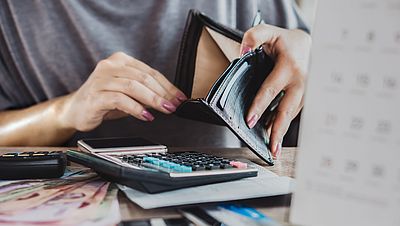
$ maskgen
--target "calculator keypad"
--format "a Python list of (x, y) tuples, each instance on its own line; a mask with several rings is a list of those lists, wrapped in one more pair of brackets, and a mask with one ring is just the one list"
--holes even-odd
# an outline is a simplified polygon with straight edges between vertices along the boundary
[(232, 160), (203, 153), (191, 152), (179, 152), (177, 153), (151, 153), (147, 154), (127, 155), (120, 156), (120, 158), (123, 162), (134, 165), (152, 168), (167, 172), (188, 173), (196, 171), (211, 170), (219, 170), (236, 168), (237, 169), (247, 169), (247, 163)]

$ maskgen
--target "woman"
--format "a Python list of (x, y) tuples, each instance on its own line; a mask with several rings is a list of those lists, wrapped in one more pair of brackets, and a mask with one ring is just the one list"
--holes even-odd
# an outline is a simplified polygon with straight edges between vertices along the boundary
[[(187, 12), (191, 8), (197, 9), (225, 25), (246, 31), (241, 46), (242, 54), (264, 43), (264, 50), (274, 58), (276, 66), (259, 91), (246, 117), (249, 127), (253, 126), (272, 99), (283, 88), (286, 94), (278, 109), (278, 113), (271, 129), (271, 148), (274, 156), (279, 155), (283, 137), (293, 119), (301, 110), (310, 41), (308, 34), (295, 28), (305, 29), (291, 1), (228, 1), (187, 0), (183, 1), (130, 1), (126, 0), (82, 1), (10, 1), (0, 2), (0, 124), (0, 146), (21, 145), (59, 145), (68, 142), (75, 145), (76, 139), (83, 137), (119, 136), (138, 135), (153, 139), (168, 145), (182, 146), (211, 145), (236, 146), (238, 142), (226, 128), (190, 121), (169, 116), (186, 97), (172, 83), (178, 51)], [(261, 11), (264, 21), (268, 24), (250, 28), (251, 22), (257, 10)], [(107, 122), (104, 120), (120, 118), (127, 115), (133, 116)], [(143, 122), (154, 121), (149, 125)], [(289, 28), (283, 29), (271, 25)]]

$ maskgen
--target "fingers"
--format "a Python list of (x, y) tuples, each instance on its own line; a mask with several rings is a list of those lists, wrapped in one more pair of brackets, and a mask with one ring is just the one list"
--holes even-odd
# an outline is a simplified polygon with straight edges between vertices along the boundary
[(103, 90), (110, 91), (121, 92), (134, 99), (144, 105), (148, 106), (165, 113), (170, 113), (175, 111), (177, 106), (187, 99), (185, 95), (168, 81), (162, 74), (140, 61), (122, 52), (117, 52), (99, 63), (99, 70), (106, 73), (102, 73), (109, 81), (110, 75), (117, 79), (111, 80), (115, 82), (105, 81), (103, 85), (99, 85)]
[(282, 142), (283, 138), (289, 127), (291, 122), (296, 116), (299, 112), (302, 107), (303, 92), (303, 88), (300, 84), (295, 87), (291, 87), (286, 90), (284, 98), (281, 101), (278, 107), (276, 116), (274, 121), (272, 125), (270, 139), (270, 145), (271, 151), (273, 156), (276, 157), (280, 156), (282, 146)]
[(256, 95), (249, 109), (247, 114), (246, 121), (249, 127), (249, 128), (253, 128), (256, 124), (260, 117), (267, 108), (273, 99), (277, 96), (280, 91), (284, 89), (288, 81), (287, 75), (288, 71), (284, 64), (278, 62), (270, 74), (263, 83)]
[(265, 24), (261, 24), (247, 30), (243, 37), (240, 50), (241, 55), (242, 55), (261, 45), (265, 43), (274, 43), (275, 41), (279, 36), (281, 32), (284, 32), (284, 29), (283, 29), (273, 26)]
[(161, 73), (140, 61), (133, 58), (132, 59), (128, 64), (129, 66), (138, 67), (142, 68), (144, 71), (150, 75), (161, 84), (164, 88), (166, 90), (171, 94), (177, 98), (178, 100), (183, 101), (187, 99), (187, 97), (176, 87), (163, 75)]
[(279, 155), (282, 143), (282, 139), (288, 128), (292, 119), (297, 115), (303, 105), (304, 84), (307, 71), (309, 51), (311, 44), (311, 39), (309, 35), (299, 30), (290, 30), (284, 29), (270, 25), (263, 24), (249, 29), (244, 35), (241, 45), (241, 55), (261, 45), (263, 46), (263, 50), (274, 60), (275, 64), (274, 68), (268, 77), (267, 77), (258, 91), (249, 109), (246, 119), (249, 128), (254, 127), (261, 116), (273, 100), (281, 90), (285, 90), (285, 95), (279, 104), (277, 113), (272, 123), (270, 138), (271, 153), (275, 156)]
[(154, 118), (151, 113), (146, 110), (141, 104), (129, 97), (124, 94), (116, 92), (102, 92), (98, 99), (99, 100), (97, 104), (99, 105), (99, 109), (106, 111), (110, 112), (108, 111), (118, 110), (124, 112), (137, 118), (144, 121), (150, 121), (154, 120)]
[[(125, 66), (121, 68), (121, 69), (116, 76), (118, 78), (124, 78), (137, 81), (141, 83), (145, 86), (147, 87), (160, 96), (166, 98), (164, 99), (172, 100), (176, 97), (169, 92), (153, 77), (147, 73), (132, 67)], [(175, 103), (177, 107), (181, 103)]]
[[(170, 82), (161, 73), (142, 62), (122, 52), (117, 52), (110, 56), (108, 59), (119, 62), (120, 66), (122, 65), (133, 68), (142, 72), (150, 76), (159, 83), (159, 84), (168, 94), (166, 98), (174, 102), (179, 104), (188, 98), (177, 88)], [(156, 91), (158, 90), (153, 90)]]
[(112, 79), (108, 79), (102, 82), (99, 86), (101, 90), (105, 91), (114, 92), (118, 92), (122, 93), (145, 106), (148, 106), (161, 112), (168, 114), (172, 113), (176, 110), (176, 106), (172, 103), (163, 97), (159, 95), (149, 88), (137, 80), (133, 80), (124, 78), (114, 78)]
[(164, 88), (170, 93), (174, 94), (179, 102), (182, 102), (188, 99), (185, 94), (176, 87), (164, 76), (159, 72), (154, 70), (154, 72), (153, 76), (159, 83), (163, 85)]

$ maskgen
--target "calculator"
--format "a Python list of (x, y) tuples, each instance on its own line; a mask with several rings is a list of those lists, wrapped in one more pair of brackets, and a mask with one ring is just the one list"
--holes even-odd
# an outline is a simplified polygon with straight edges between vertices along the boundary
[(190, 151), (173, 153), (170, 153), (165, 149), (150, 152), (147, 150), (142, 152), (137, 150), (133, 151), (90, 153), (84, 150), (67, 150), (68, 159), (93, 169), (101, 176), (107, 179), (147, 193), (156, 193), (194, 186), (228, 181), (257, 176), (258, 171), (256, 167), (252, 164), (241, 161), (216, 156), (208, 154)]
[(58, 151), (36, 151), (32, 152), (20, 151), (15, 151), (11, 152), (0, 154), (0, 179), (12, 180), (21, 179), (41, 179), (56, 178), (61, 177), (64, 173), (66, 167), (67, 159), (65, 153)]

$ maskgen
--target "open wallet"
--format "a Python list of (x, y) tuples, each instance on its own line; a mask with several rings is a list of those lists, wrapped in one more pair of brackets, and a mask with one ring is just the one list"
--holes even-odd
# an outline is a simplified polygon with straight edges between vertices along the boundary
[(269, 147), (269, 137), (265, 128), (272, 122), (277, 107), (285, 92), (280, 92), (271, 103), (252, 129), (248, 127), (245, 119), (247, 112), (256, 94), (264, 81), (271, 71), (274, 65), (273, 60), (265, 53), (261, 47), (247, 53), (239, 59), (239, 51), (243, 33), (219, 24), (198, 11), (191, 10), (188, 16), (179, 54), (176, 74), (175, 85), (185, 93), (189, 98), (178, 107), (176, 114), (181, 117), (226, 126), (259, 157), (267, 163), (273, 166), (273, 159)]

